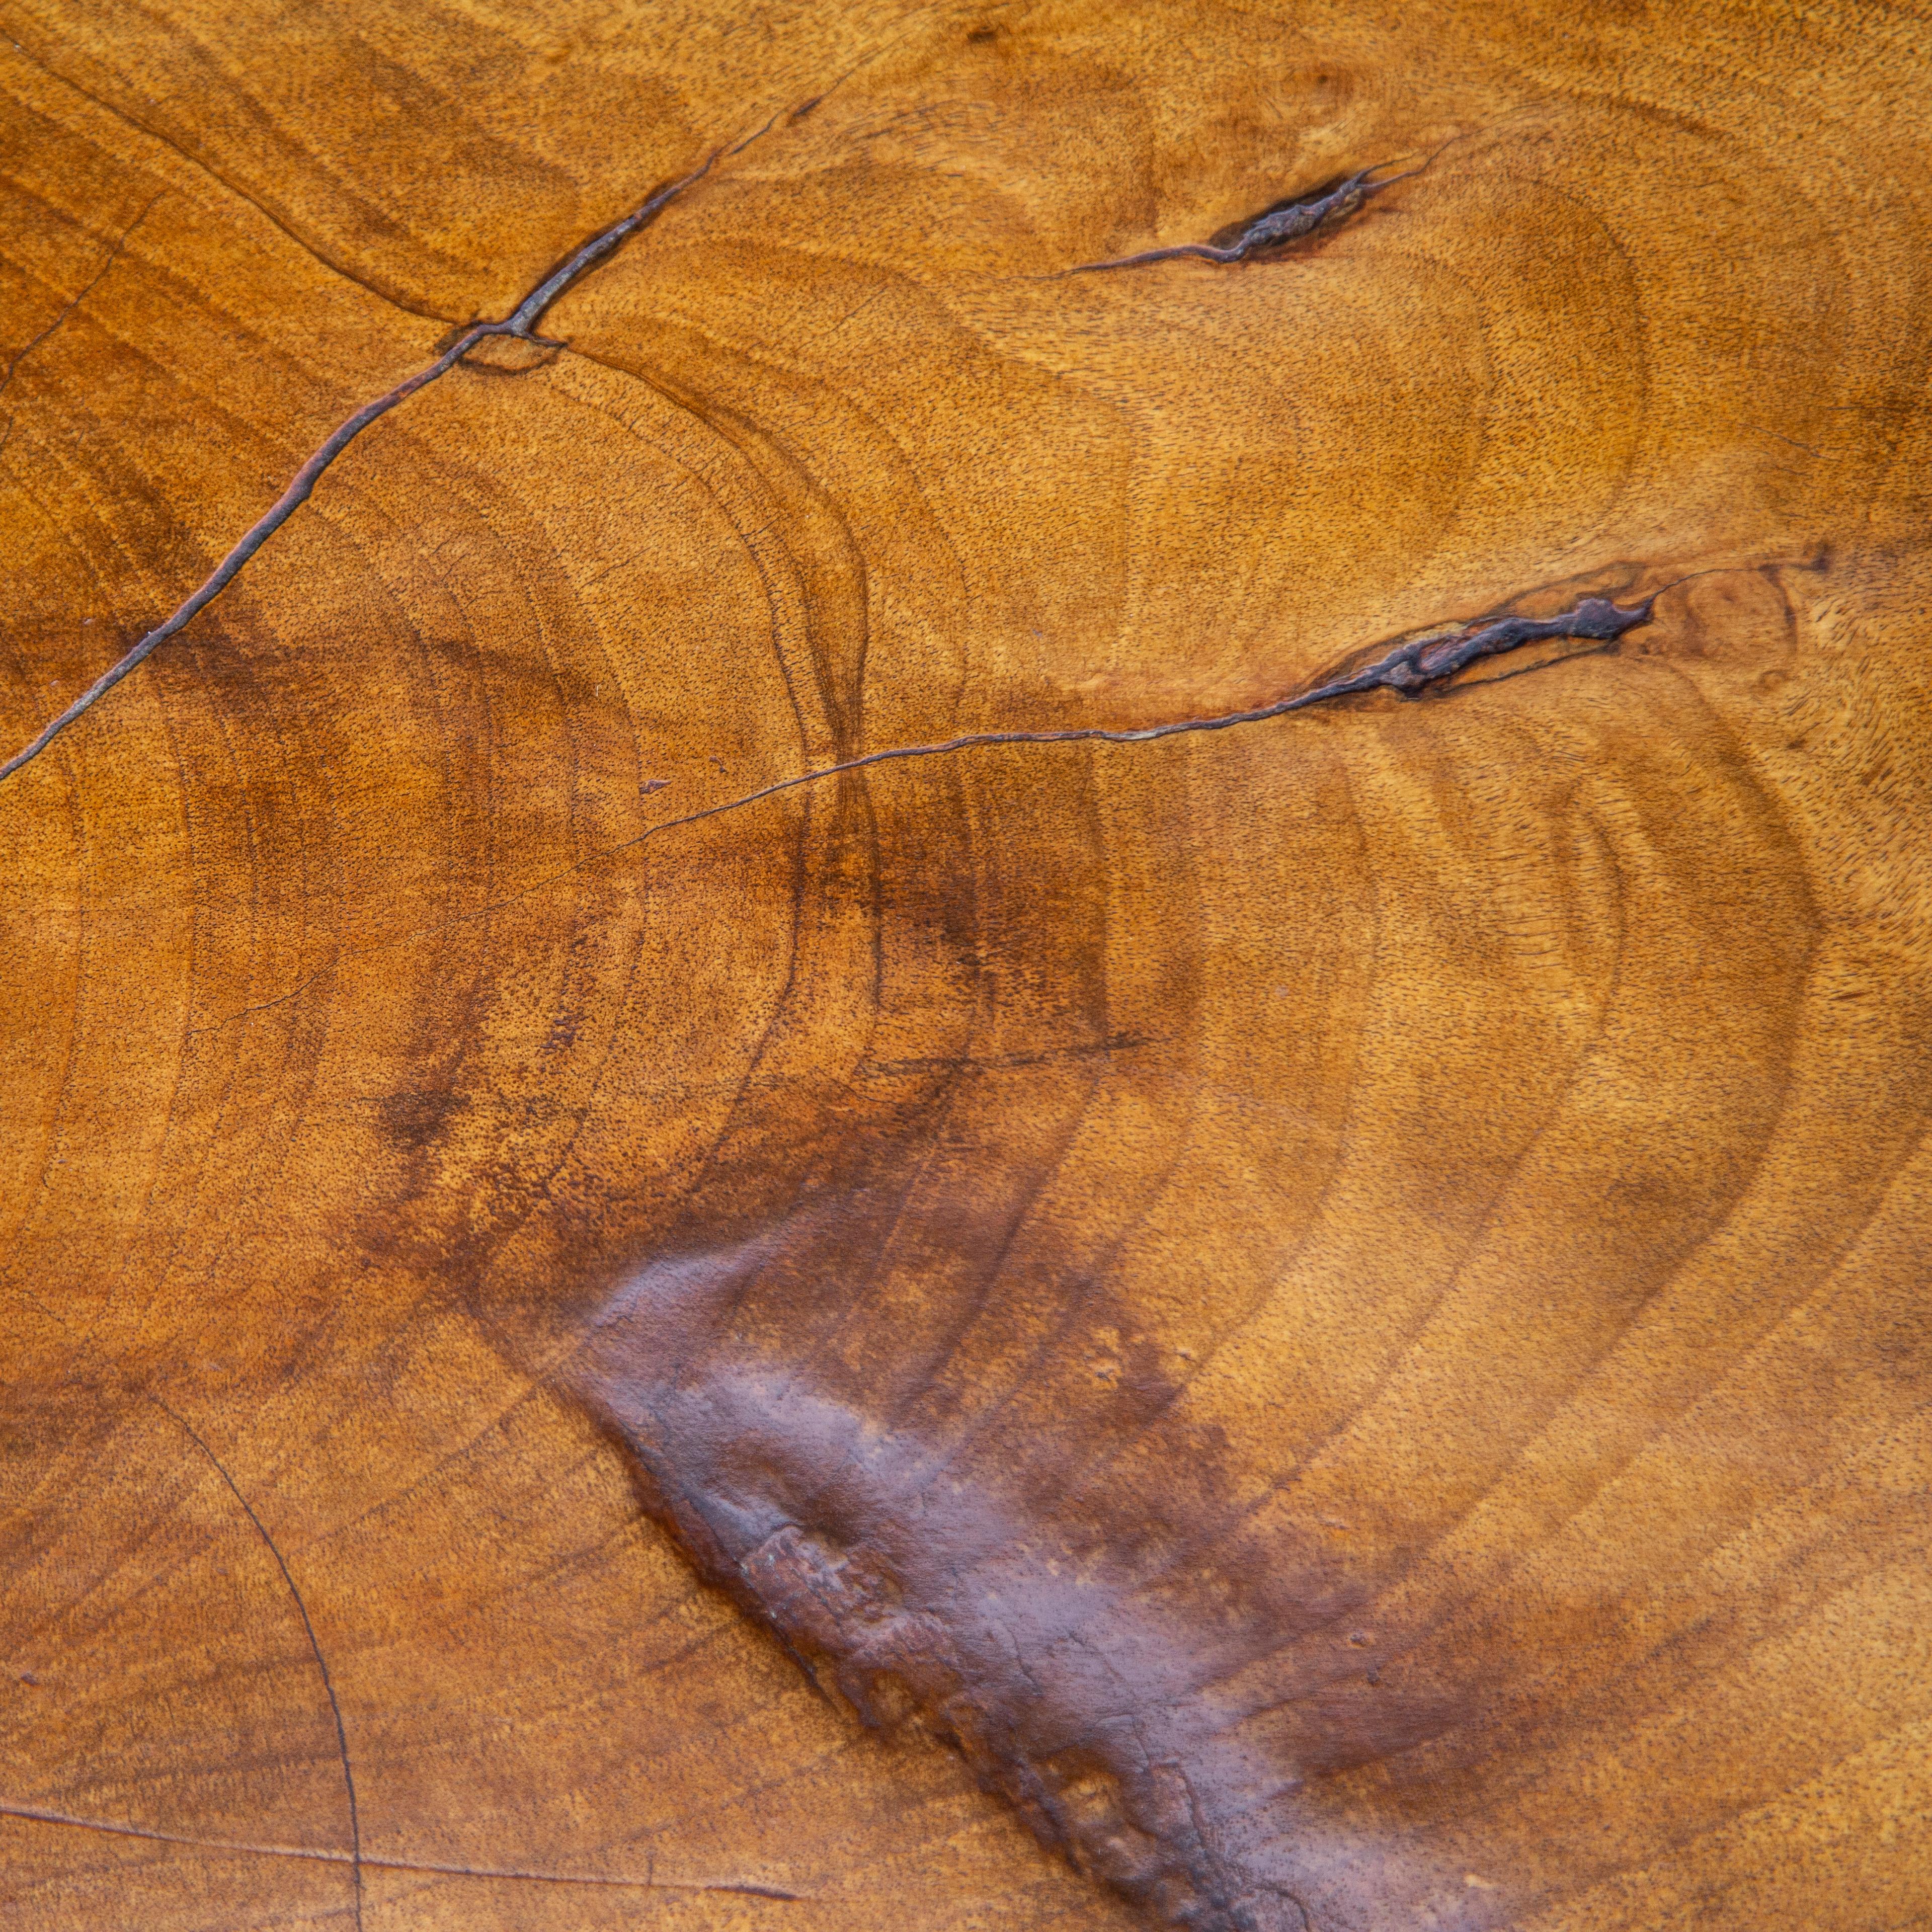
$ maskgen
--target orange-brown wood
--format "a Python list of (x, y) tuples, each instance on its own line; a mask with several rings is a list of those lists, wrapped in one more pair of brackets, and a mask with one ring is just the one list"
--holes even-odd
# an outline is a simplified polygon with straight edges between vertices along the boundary
[[(356, 412), (446, 363), (341, 448), (227, 586), (0, 785), (0, 1900), (22, 1928), (920, 1928), (1904, 1932), (1931, 1918), (1927, 1300), (1932, 710), (1926, 704), (1928, 29), (1903, 6), (1210, 6), (131, 5), (11, 0), (0, 11), (0, 758), (18, 750), (186, 601)], [(648, 220), (497, 334), (572, 252), (701, 169)]]

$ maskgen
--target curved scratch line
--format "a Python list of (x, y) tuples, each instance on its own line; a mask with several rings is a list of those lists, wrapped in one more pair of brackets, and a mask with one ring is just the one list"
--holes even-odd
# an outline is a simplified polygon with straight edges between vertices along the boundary
[[(726, 1893), (785, 1902), (806, 1902), (808, 1896), (746, 1882), (684, 1880), (573, 1874), (537, 1869), (470, 1866), (368, 1855), (359, 1861), (364, 1868), (453, 1876), (602, 1888)], [(1, 1801), (0, 1816), (34, 1822), (73, 1827), (160, 1844), (258, 1856), (330, 1864), (350, 1863), (352, 1855), (338, 1850), (203, 1838)]]
[(351, 1843), (350, 1852), (331, 1855), (350, 1863), (354, 1891), (355, 1917), (358, 1931), (362, 1924), (363, 1866), (358, 1808), (344, 1718), (332, 1680), (306, 1604), (281, 1552), (256, 1511), (220, 1458), (191, 1424), (163, 1398), (150, 1390), (142, 1391), (190, 1438), (218, 1474), (244, 1510), (279, 1570), (304, 1628), (333, 1718), (348, 1806)]
[[(358, 1815), (343, 1719), (329, 1673), (303, 1598), (278, 1545), (222, 1461), (193, 1426), (161, 1396), (127, 1382), (125, 1370), (96, 1342), (82, 1336), (82, 1345), (94, 1348), (123, 1378), (124, 1386), (160, 1408), (189, 1437), (233, 1494), (273, 1558), (301, 1618), (334, 1716), (350, 1813), (352, 1843), (349, 1851), (203, 1838), (0, 1800), (0, 1817), (71, 1827), (181, 1846), (351, 1865), (355, 1888), (355, 1915), (358, 1929), (362, 1924), (362, 1870), (372, 1868), (449, 1876), (556, 1884), (732, 1894), (788, 1902), (804, 1902), (811, 1897), (749, 1882), (663, 1880), (656, 1876), (654, 1858), (646, 1878), (569, 1874), (536, 1869), (455, 1865), (364, 1854), (361, 1847)], [(70, 1326), (27, 1290), (26, 1298), (59, 1326)]]

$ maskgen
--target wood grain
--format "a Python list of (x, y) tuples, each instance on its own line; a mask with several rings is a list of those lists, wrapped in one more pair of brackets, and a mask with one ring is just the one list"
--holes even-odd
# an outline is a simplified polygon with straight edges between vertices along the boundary
[[(1927, 1314), (1932, 723), (1926, 700), (1928, 29), (1904, 6), (1213, 6), (133, 5), (0, 5), (0, 731), (10, 753), (181, 605), (331, 435), (668, 184), (712, 165), (545, 311), (541, 344), (484, 339), (354, 439), (221, 595), (4, 783), (0, 1894), (22, 1928), (834, 1926), (1899, 1932), (1932, 1922)], [(1264, 209), (1418, 166), (1283, 248), (1067, 271), (1243, 232)], [(1382, 664), (1407, 680), (1280, 708)], [(1574, 614), (1532, 640), (1483, 624)]]

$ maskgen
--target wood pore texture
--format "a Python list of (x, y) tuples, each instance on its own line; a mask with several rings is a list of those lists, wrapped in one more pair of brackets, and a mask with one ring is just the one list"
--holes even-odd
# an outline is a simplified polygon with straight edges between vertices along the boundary
[[(1123, 1932), (1906, 1932), (1932, 1925), (1932, 1588), (1926, 1568), (1932, 1009), (1930, 27), (1912, 8), (1870, 3), (683, 4), (678, 0), (0, 0), (0, 754), (14, 750), (190, 592), (336, 426), (669, 181), (712, 166), (555, 303), (533, 344), (492, 339), (356, 440), (230, 589), (0, 790), (0, 1924), (26, 1932), (279, 1928)], [(1152, 740), (974, 745), (754, 793), (851, 758), (1001, 730), (1129, 730), (1263, 706), (1421, 627), (1656, 594), (1647, 623), (1496, 656), (1442, 684)], [(1421, 170), (1288, 249), (1069, 274), (1078, 266), (1195, 240), (1380, 164)]]

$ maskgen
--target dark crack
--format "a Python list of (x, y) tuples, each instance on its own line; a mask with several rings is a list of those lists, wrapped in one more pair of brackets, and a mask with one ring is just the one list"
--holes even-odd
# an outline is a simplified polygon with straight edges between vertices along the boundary
[[(1221, 230), (1205, 242), (1175, 244), (1083, 264), (1042, 278), (1047, 280), (1190, 257), (1226, 266), (1281, 254), (1294, 244), (1332, 231), (1350, 220), (1376, 194), (1425, 172), (1450, 148), (1497, 124), (1492, 123), (1464, 130), (1445, 140), (1414, 166), (1378, 180), (1375, 178), (1394, 161), (1380, 162), (1274, 204), (1258, 214)], [(1540, 104), (1532, 102), (1502, 117), (1504, 120), (1529, 111)]]
[(546, 276), (506, 320), (475, 323), (464, 328), (433, 362), (363, 407), (338, 428), (302, 466), (280, 498), (248, 531), (205, 581), (160, 624), (147, 634), (22, 749), (0, 766), (1, 782), (25, 766), (215, 598), (312, 493), (320, 477), (352, 442), (381, 417), (445, 374), (477, 346), (490, 338), (510, 337), (552, 350), (563, 346), (533, 334), (534, 327), (551, 305), (586, 273), (602, 262), (677, 196), (704, 177), (727, 151), (720, 149), (690, 173), (657, 191), (638, 208), (586, 242)]
[[(716, 164), (760, 139), (785, 114), (780, 109), (762, 127), (649, 197), (639, 208), (591, 237), (549, 272), (506, 320), (471, 323), (445, 337), (433, 362), (353, 414), (309, 458), (274, 505), (244, 535), (201, 585), (0, 768), (0, 782), (20, 770), (214, 600), (308, 498), (331, 464), (367, 428), (445, 374), (488, 339), (506, 337), (553, 352), (568, 346), (536, 334), (534, 327), (556, 300)], [(1586, 598), (1564, 617), (1540, 621), (1510, 616), (1409, 640), (1364, 669), (1256, 710), (1120, 731), (1097, 729), (974, 734), (938, 743), (887, 750), (800, 775), (652, 830), (728, 812), (794, 788), (875, 764), (994, 745), (1096, 741), (1126, 743), (1259, 721), (1343, 694), (1383, 686), (1410, 693), (1452, 674), (1473, 659), (1538, 637), (1575, 636), (1610, 640), (1648, 616), (1648, 602), (1627, 613), (1602, 598)], [(1405, 172), (1376, 181), (1379, 163), (1320, 191), (1280, 204), (1246, 223), (1228, 244), (1190, 244), (1069, 269), (1068, 274), (1196, 254), (1226, 263), (1283, 248), (1348, 218), (1373, 194), (1422, 172), (1464, 134), (1456, 135)], [(126, 236), (94, 280), (106, 272)]]
[[(272, 999), (262, 999), (200, 1026), (188, 1028), (188, 1037), (219, 1032), (253, 1014), (285, 1006), (340, 968), (344, 958), (355, 958), (472, 920), (484, 920), (566, 879), (571, 879), (590, 866), (600, 866), (683, 825), (697, 825), (792, 790), (868, 767), (915, 758), (931, 758), (1006, 744), (1078, 744), (1084, 740), (1099, 740), (1105, 744), (1138, 744), (1199, 730), (1227, 730), (1235, 724), (1251, 724), (1373, 686), (1360, 681), (1395, 658), (1397, 671), (1413, 652), (1418, 657), (1426, 651), (1438, 662), (1446, 649), (1454, 654), (1458, 639), (1468, 662), (1500, 650), (1513, 650), (1513, 645), (1501, 640), (1522, 623), (1558, 628), (1538, 628), (1533, 636), (1581, 636), (1596, 640), (1588, 651), (1576, 651), (1492, 678), (1470, 678), (1465, 691), (1567, 663), (1574, 657), (1591, 657), (1615, 648), (1618, 637), (1650, 620), (1652, 608), (1663, 594), (1694, 578), (1722, 572), (1694, 570), (1653, 590), (1640, 604), (1621, 608), (1604, 597), (1583, 597), (1572, 612), (1556, 618), (1491, 618), (1426, 632), (1373, 653), (1368, 672), (1349, 672), (1327, 679), (1281, 701), (1248, 711), (1228, 711), (1204, 718), (1183, 718), (1138, 730), (1022, 730), (982, 732), (928, 744), (896, 746), (836, 765), (822, 765), (722, 802), (649, 825), (639, 833), (592, 851), (512, 892), (431, 926), (420, 926), (372, 945), (352, 946)], [(1450, 673), (1439, 670), (1402, 687), (1388, 677), (1378, 680), (1414, 698)], [(1616, 618), (1616, 628), (1603, 621), (1592, 630), (1573, 630), (1570, 625), (1588, 617), (1586, 607), (1603, 607)], [(1488, 652), (1475, 649), (1488, 639)], [(1136, 1046), (1137, 1041), (1120, 1041), (1126, 1046)]]
[(794, 775), (723, 802), (656, 825), (612, 850), (620, 850), (671, 829), (723, 814), (804, 786), (884, 764), (998, 746), (1091, 742), (1132, 744), (1257, 723), (1343, 698), (1385, 688), (1412, 698), (1448, 680), (1474, 662), (1539, 640), (1574, 638), (1610, 644), (1629, 630), (1649, 622), (1659, 590), (1633, 605), (1619, 606), (1607, 596), (1585, 596), (1565, 612), (1544, 618), (1498, 614), (1466, 624), (1432, 628), (1375, 651), (1367, 661), (1264, 706), (1134, 728), (1076, 728), (1044, 730), (1012, 730), (966, 734), (942, 741), (891, 748)]
[(1237, 226), (1228, 241), (1186, 243), (1145, 250), (1132, 255), (1082, 264), (1060, 272), (1070, 275), (1145, 265), (1191, 256), (1223, 265), (1238, 263), (1257, 254), (1279, 252), (1294, 243), (1340, 226), (1357, 212), (1371, 196), (1422, 172), (1421, 166), (1378, 181), (1371, 178), (1389, 163), (1377, 164), (1314, 193), (1278, 203)]
[[(800, 788), (875, 765), (1009, 745), (1058, 745), (1089, 741), (1130, 744), (1258, 722), (1381, 684), (1415, 698), (1452, 673), (1440, 668), (1423, 676), (1415, 661), (1426, 657), (1432, 665), (1462, 652), (1465, 664), (1536, 638), (1577, 636), (1593, 640), (1592, 650), (1526, 665), (1521, 670), (1467, 682), (1469, 689), (1611, 650), (1622, 632), (1648, 621), (1656, 600), (1681, 583), (1716, 572), (1700, 571), (1670, 580), (1634, 607), (1620, 608), (1602, 597), (1583, 598), (1570, 613), (1546, 620), (1504, 616), (1431, 630), (1370, 652), (1366, 670), (1339, 673), (1278, 702), (1256, 709), (1166, 723), (1138, 730), (1070, 729), (1064, 730), (991, 732), (884, 750), (840, 764), (817, 767), (710, 806), (658, 821), (629, 838), (598, 849), (469, 911), (370, 945), (350, 947), (284, 992), (188, 1030), (188, 1038), (218, 1032), (254, 1014), (283, 1006), (336, 972), (346, 958), (358, 957), (468, 921), (488, 917), (595, 865), (606, 863), (663, 834), (735, 812)], [(1396, 682), (1406, 666), (1415, 674), (1406, 686)], [(1104, 1050), (1142, 1043), (1129, 1040), (1108, 1043)], [(1607, 620), (1592, 616), (1599, 606)], [(1524, 635), (1517, 626), (1536, 627)]]

